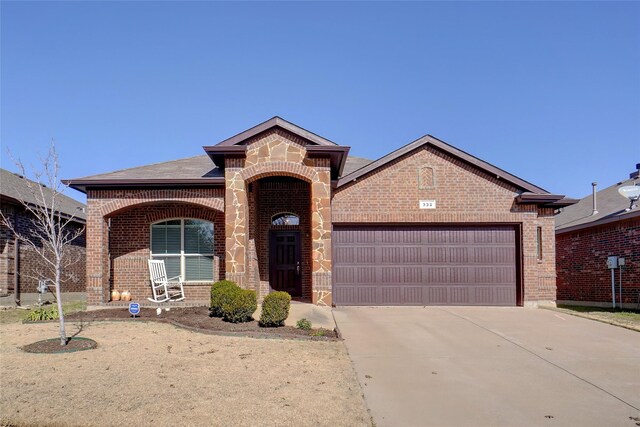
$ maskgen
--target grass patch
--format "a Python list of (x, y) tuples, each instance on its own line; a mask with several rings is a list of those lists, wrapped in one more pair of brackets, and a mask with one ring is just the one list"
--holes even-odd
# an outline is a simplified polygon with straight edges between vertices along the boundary
[[(31, 311), (31, 309), (11, 308), (4, 310), (0, 310), (0, 324), (17, 323), (25, 320)], [(86, 301), (70, 301), (63, 304), (63, 310), (64, 314), (69, 314), (75, 312), (86, 310)], [(49, 304), (42, 307), (49, 308), (53, 306)]]
[(564, 305), (558, 305), (557, 310), (562, 311), (566, 313), (580, 315), (583, 317), (599, 320), (635, 329), (640, 329), (640, 311), (625, 309), (618, 309), (599, 307)]

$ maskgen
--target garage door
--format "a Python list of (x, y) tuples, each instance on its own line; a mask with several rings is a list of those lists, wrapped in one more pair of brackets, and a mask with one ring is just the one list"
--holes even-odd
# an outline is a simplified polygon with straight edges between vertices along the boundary
[(334, 277), (333, 294), (336, 305), (494, 305), (511, 306), (516, 305), (516, 261), (515, 228), (510, 226), (493, 226), (471, 227), (451, 226), (423, 227), (335, 226), (333, 235)]

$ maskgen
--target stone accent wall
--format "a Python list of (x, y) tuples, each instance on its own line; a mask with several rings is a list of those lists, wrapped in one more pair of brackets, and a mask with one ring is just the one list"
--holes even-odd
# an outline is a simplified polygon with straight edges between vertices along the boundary
[[(35, 250), (27, 244), (20, 242), (18, 246), (18, 285), (20, 293), (36, 293), (39, 279), (54, 279), (54, 272)], [(68, 248), (65, 259), (73, 263), (64, 269), (62, 280), (62, 292), (85, 292), (86, 265), (85, 250), (85, 235), (81, 234)], [(0, 295), (7, 295), (15, 292), (15, 246), (14, 235), (8, 227), (0, 220)], [(3, 213), (12, 223), (21, 235), (29, 235), (31, 231), (35, 229), (31, 216), (19, 205), (3, 202), (1, 208)], [(78, 224), (69, 224), (69, 230), (74, 231), (83, 226)]]
[[(555, 260), (553, 211), (549, 209), (539, 209), (534, 205), (517, 205), (514, 200), (518, 194), (516, 188), (433, 147), (427, 146), (415, 150), (373, 172), (337, 189), (332, 200), (332, 223), (435, 223), (449, 224), (462, 223), (499, 223), (518, 224), (522, 230), (521, 241), (523, 264), (520, 272), (524, 285), (523, 304), (530, 305), (555, 301)], [(543, 239), (543, 257), (539, 261), (536, 252), (536, 239), (537, 227), (542, 227)], [(436, 200), (436, 209), (419, 209), (419, 200)]]
[[(625, 266), (622, 273), (623, 289), (622, 301), (629, 308), (636, 307), (640, 293), (640, 218), (636, 217), (616, 222), (569, 232), (557, 233), (555, 237), (557, 248), (557, 272), (558, 302), (586, 303), (611, 307), (611, 273), (605, 264), (608, 256), (625, 257)], [(619, 299), (619, 270), (615, 270), (616, 294), (616, 303)]]
[(331, 305), (331, 270), (332, 266), (331, 241), (331, 192), (330, 169), (328, 159), (317, 159), (317, 169), (318, 179), (312, 185), (311, 203), (312, 207), (312, 220), (311, 224), (313, 244), (312, 248), (313, 260), (313, 302), (322, 305)]
[(225, 178), (226, 186), (225, 205), (226, 263), (226, 279), (236, 282), (240, 286), (245, 287), (245, 278), (247, 242), (247, 227), (248, 203), (244, 179), (240, 175), (242, 171), (242, 159), (227, 159), (225, 167)]
[[(115, 261), (113, 270), (110, 260), (109, 221), (117, 223), (117, 218), (132, 209), (138, 211), (137, 223), (133, 222), (128, 224), (121, 222), (123, 245), (136, 245), (135, 238), (141, 239), (139, 243), (148, 245), (148, 240), (134, 233), (149, 233), (149, 221), (159, 221), (163, 215), (179, 217), (181, 212), (172, 212), (165, 206), (172, 206), (176, 209), (184, 209), (188, 206), (195, 206), (214, 213), (218, 212), (214, 226), (217, 234), (224, 229), (222, 224), (224, 201), (224, 188), (193, 188), (191, 189), (163, 189), (87, 190), (87, 299), (89, 306), (109, 303), (112, 277), (116, 280), (115, 285), (131, 287), (130, 291), (134, 291), (134, 298), (145, 298), (151, 294), (148, 282), (148, 268), (146, 264), (148, 257), (148, 246), (146, 256), (143, 248), (128, 246), (132, 251), (116, 257), (126, 256)], [(222, 269), (217, 271), (224, 271), (224, 254), (220, 251), (219, 262)], [(117, 243), (111, 250), (122, 250)], [(150, 212), (148, 216), (141, 216), (140, 212)], [(224, 241), (218, 237), (216, 242)], [(187, 296), (191, 292), (186, 290)], [(153, 214), (155, 208), (159, 209)]]
[[(303, 296), (317, 303), (331, 304), (331, 244), (330, 167), (328, 159), (308, 158), (304, 140), (281, 129), (266, 132), (247, 141), (246, 159), (227, 158), (225, 162), (227, 242), (226, 248), (227, 262), (227, 279), (237, 281), (241, 286), (258, 290), (262, 296), (268, 288), (265, 284), (268, 280), (269, 269), (268, 258), (268, 233), (271, 215), (285, 210), (300, 215), (301, 221)], [(289, 177), (304, 181), (310, 186), (310, 196), (303, 202), (300, 193), (288, 192), (276, 194), (260, 186), (261, 179), (267, 184), (272, 177)], [(253, 185), (253, 194), (248, 194), (248, 185)], [(250, 249), (249, 243), (252, 239), (256, 250)]]
[(306, 156), (305, 142), (300, 139), (292, 135), (282, 131), (273, 131), (260, 138), (249, 143), (246, 154), (246, 158), (245, 167), (249, 168), (260, 163), (271, 162), (282, 162), (302, 164)]

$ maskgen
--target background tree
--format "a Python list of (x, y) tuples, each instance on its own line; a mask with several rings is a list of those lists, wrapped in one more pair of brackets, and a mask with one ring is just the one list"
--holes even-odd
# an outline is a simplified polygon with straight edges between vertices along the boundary
[[(32, 216), (32, 226), (27, 233), (21, 233), (16, 225), (0, 211), (0, 219), (23, 244), (27, 245), (39, 255), (43, 262), (43, 266), (48, 272), (47, 276), (54, 283), (60, 326), (60, 341), (63, 346), (68, 342), (66, 335), (61, 293), (61, 283), (65, 269), (78, 260), (70, 255), (71, 243), (84, 232), (84, 228), (71, 227), (76, 214), (63, 214), (61, 207), (61, 196), (67, 187), (62, 184), (59, 178), (59, 162), (54, 142), (52, 140), (46, 157), (41, 160), (41, 169), (32, 171), (35, 183), (25, 179), (27, 186), (28, 194), (22, 194), (20, 200), (24, 208)], [(22, 161), (13, 159), (23, 176), (27, 176), (25, 168)]]

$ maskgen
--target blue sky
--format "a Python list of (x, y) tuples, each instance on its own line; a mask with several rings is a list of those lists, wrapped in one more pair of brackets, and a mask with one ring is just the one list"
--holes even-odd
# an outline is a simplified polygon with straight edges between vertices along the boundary
[[(65, 179), (202, 154), (202, 145), (212, 145), (277, 114), (336, 143), (352, 146), (351, 154), (375, 159), (428, 133), (554, 193), (580, 197), (590, 193), (590, 183), (596, 179), (603, 188), (626, 178), (640, 160), (640, 3), (630, 2), (359, 2), (343, 3), (235, 2), (1, 2), (1, 167), (15, 169), (5, 150), (34, 165), (52, 138), (56, 140)], [(81, 194), (69, 189), (69, 195), (82, 199)]]

